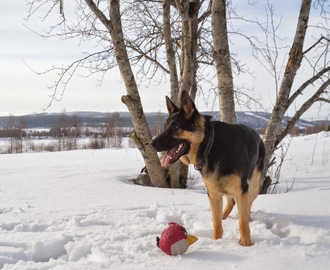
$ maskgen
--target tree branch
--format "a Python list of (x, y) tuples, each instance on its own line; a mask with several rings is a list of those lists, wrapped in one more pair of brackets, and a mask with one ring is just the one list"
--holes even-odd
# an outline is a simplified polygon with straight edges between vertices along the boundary
[(322, 98), (320, 98), (316, 101), (323, 102), (330, 103), (330, 99)]
[(161, 69), (163, 72), (168, 73), (169, 73), (169, 70), (167, 69), (156, 59), (148, 55), (150, 53), (156, 49), (153, 47), (148, 50), (149, 51), (143, 51), (137, 44), (130, 42), (132, 41), (127, 40), (126, 43), (127, 47), (138, 53), (138, 57), (137, 55), (138, 60), (142, 59), (143, 57), (151, 62)]
[(330, 43), (330, 39), (327, 38), (323, 36), (320, 36), (322, 37), (311, 46), (306, 50), (303, 52), (303, 55), (307, 54), (307, 53), (311, 50), (324, 39), (325, 40), (329, 43)]
[[(38, 75), (43, 75), (49, 73), (53, 71), (58, 71), (59, 78), (56, 81), (54, 85), (47, 87), (50, 89), (54, 89), (52, 94), (50, 96), (50, 100), (48, 104), (43, 110), (44, 111), (45, 111), (52, 106), (51, 105), (55, 102), (54, 101), (62, 100), (61, 99), (66, 89), (67, 85), (77, 71), (78, 68), (84, 65), (84, 63), (88, 61), (91, 58), (96, 58), (101, 57), (103, 59), (102, 54), (109, 52), (106, 50), (107, 51), (102, 51), (91, 54), (89, 54), (86, 56), (77, 60), (76, 60), (66, 67), (64, 68), (58, 68), (54, 67), (42, 72), (37, 71), (32, 68), (25, 62), (24, 63), (31, 71)], [(60, 85), (61, 83), (65, 86), (64, 87), (62, 91), (61, 90), (60, 98), (55, 97), (59, 92)]]
[(95, 15), (102, 23), (108, 30), (110, 32), (111, 32), (113, 28), (112, 27), (111, 22), (103, 13), (95, 4), (93, 1), (94, 0), (85, 0), (86, 3)]
[(316, 74), (308, 80), (301, 85), (294, 93), (289, 99), (288, 102), (288, 108), (298, 96), (302, 94), (302, 93), (307, 87), (308, 86), (312, 84), (321, 77), (321, 76), (330, 71), (330, 66), (326, 67), (328, 68), (325, 68)]
[[(286, 126), (277, 137), (277, 141), (280, 142), (288, 133), (294, 126), (295, 124), (300, 118), (316, 101), (320, 101), (320, 95), (324, 93), (329, 85), (330, 85), (330, 79), (328, 79), (328, 80), (324, 82), (314, 94), (314, 95), (307, 100), (296, 112), (294, 116), (288, 121)], [(329, 100), (323, 99), (322, 100), (330, 103)]]

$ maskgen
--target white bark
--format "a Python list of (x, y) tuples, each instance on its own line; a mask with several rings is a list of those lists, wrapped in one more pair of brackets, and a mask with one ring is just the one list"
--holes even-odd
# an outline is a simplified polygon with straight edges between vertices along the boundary
[(120, 14), (120, 0), (110, 0), (110, 20), (107, 19), (94, 3), (92, 0), (85, 0), (88, 5), (94, 13), (106, 27), (110, 33), (115, 52), (117, 63), (128, 95), (122, 97), (122, 101), (125, 103), (129, 110), (134, 127), (136, 136), (134, 137), (138, 143), (139, 149), (144, 159), (147, 170), (153, 185), (157, 187), (169, 187), (165, 180), (165, 176), (157, 154), (149, 143), (150, 143), (152, 138), (144, 113), (134, 75), (132, 70), (127, 52), (122, 29)]
[(229, 46), (228, 41), (227, 25), (226, 14), (226, 0), (213, 0), (211, 8), (212, 23), (213, 49), (213, 56), (217, 72), (218, 87), (219, 97), (219, 106), (220, 110), (221, 120), (228, 123), (236, 123), (235, 106), (234, 98), (233, 81), (232, 70), (231, 66)]

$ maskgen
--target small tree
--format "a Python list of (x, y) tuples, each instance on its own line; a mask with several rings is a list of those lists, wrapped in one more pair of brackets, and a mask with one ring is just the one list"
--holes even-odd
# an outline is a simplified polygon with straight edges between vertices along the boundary
[(67, 114), (65, 110), (64, 109), (60, 115), (59, 114), (58, 124), (57, 128), (58, 132), (57, 136), (58, 140), (58, 145), (59, 151), (65, 151), (65, 138), (66, 138), (68, 133), (67, 129), (68, 125), (68, 118)]
[(122, 139), (123, 135), (122, 128), (122, 121), (121, 117), (119, 113), (115, 113), (111, 114), (106, 114), (105, 121), (105, 133), (107, 140), (108, 147), (121, 147), (122, 145)]
[[(275, 85), (279, 85), (276, 102), (266, 129), (264, 137), (266, 152), (265, 166), (261, 179), (264, 180), (268, 169), (274, 164), (273, 155), (278, 146), (284, 138), (295, 125), (302, 115), (316, 102), (330, 102), (327, 90), (329, 89), (330, 83), (330, 68), (328, 55), (330, 42), (330, 39), (325, 36), (321, 36), (313, 45), (304, 50), (304, 46), (308, 28), (312, 2), (311, 0), (302, 0), (299, 14), (296, 31), (281, 81), (279, 82), (281, 75), (276, 65), (276, 60), (277, 54), (272, 52), (269, 45), (266, 47), (264, 56), (267, 60), (270, 67), (270, 71), (275, 79)], [(303, 102), (301, 106), (297, 108), (295, 113), (289, 122), (282, 128), (283, 119), (287, 111), (304, 92), (311, 89), (313, 85), (313, 94)], [(310, 77), (301, 84), (298, 88), (294, 88), (294, 83), (298, 73), (304, 61), (311, 67)], [(266, 184), (261, 181), (261, 192), (266, 193), (270, 184), (269, 180)], [(324, 1), (315, 1), (315, 5), (321, 5), (321, 12), (327, 12), (323, 9)], [(274, 29), (272, 33), (275, 50), (276, 48), (276, 34)], [(324, 28), (325, 32), (329, 34), (329, 29)], [(309, 55), (314, 50), (315, 52), (310, 57)]]
[(73, 140), (73, 149), (77, 149), (77, 139), (81, 134), (81, 120), (79, 116), (75, 114), (73, 114), (70, 119), (71, 128), (70, 129), (70, 134)]
[(7, 129), (9, 133), (10, 143), (10, 153), (14, 153), (15, 136), (15, 132), (16, 122), (15, 117), (12, 115), (11, 114), (8, 118), (6, 126), (6, 130)]
[(157, 136), (158, 135), (162, 132), (165, 122), (164, 115), (160, 112), (156, 114), (154, 121), (151, 126), (151, 132), (153, 136)]
[(17, 147), (16, 153), (17, 152), (23, 153), (23, 137), (25, 137), (26, 133), (24, 130), (25, 126), (26, 125), (23, 117), (19, 117), (18, 129), (19, 137)]

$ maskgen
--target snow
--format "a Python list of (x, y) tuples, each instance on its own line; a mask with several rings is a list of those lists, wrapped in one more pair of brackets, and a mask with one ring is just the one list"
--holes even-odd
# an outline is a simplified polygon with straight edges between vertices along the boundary
[[(51, 153), (30, 153), (10, 155), (0, 155), (0, 268), (9, 269), (211, 269), (327, 269), (330, 262), (330, 133), (322, 133), (289, 139), (290, 145), (283, 167), (277, 194), (259, 196), (253, 205), (250, 224), (253, 243), (253, 247), (241, 247), (238, 242), (239, 237), (237, 208), (234, 209), (229, 219), (224, 222), (224, 235), (222, 240), (212, 240), (212, 221), (206, 192), (198, 172), (191, 168), (189, 186), (186, 190), (153, 188), (134, 185), (127, 180), (137, 175), (143, 165), (143, 161), (137, 149), (79, 150), (75, 151)], [(175, 257), (168, 256), (156, 247), (156, 239), (171, 221), (182, 224), (191, 233), (200, 239), (183, 255)], [(287, 185), (295, 181), (291, 191), (285, 193)]]

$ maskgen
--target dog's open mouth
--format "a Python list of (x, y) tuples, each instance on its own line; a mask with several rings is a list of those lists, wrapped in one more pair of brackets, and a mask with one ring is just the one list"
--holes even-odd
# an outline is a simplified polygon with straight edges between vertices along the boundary
[(162, 157), (161, 162), (162, 167), (166, 168), (169, 164), (173, 163), (178, 160), (181, 156), (189, 152), (189, 144), (186, 142), (182, 142), (176, 146), (165, 153), (166, 154)]

